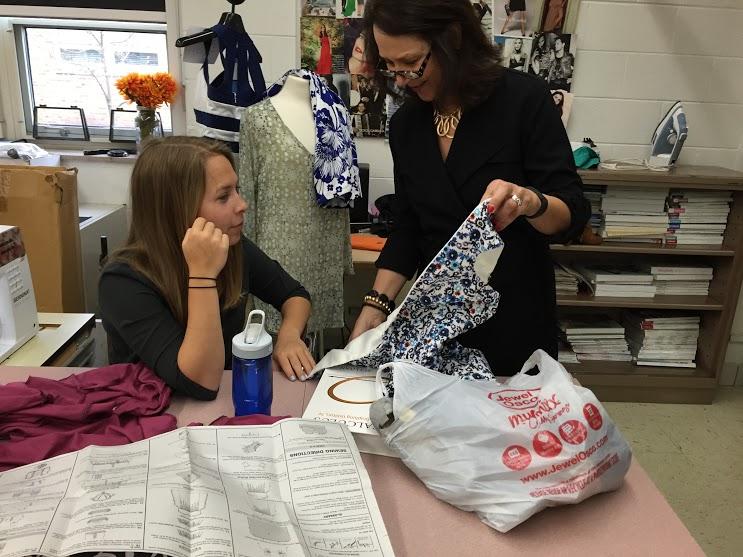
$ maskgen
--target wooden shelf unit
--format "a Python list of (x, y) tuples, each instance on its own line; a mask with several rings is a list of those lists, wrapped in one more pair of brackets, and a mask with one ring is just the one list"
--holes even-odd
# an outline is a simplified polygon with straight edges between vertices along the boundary
[(615, 316), (627, 308), (693, 311), (701, 316), (696, 369), (665, 367), (645, 367), (623, 362), (592, 361), (565, 365), (581, 383), (590, 388), (604, 401), (672, 402), (677, 403), (711, 403), (714, 398), (724, 359), (743, 278), (743, 173), (723, 168), (681, 165), (667, 172), (645, 170), (619, 171), (585, 170), (579, 171), (585, 185), (648, 189), (713, 190), (734, 192), (723, 246), (671, 246), (618, 243), (587, 245), (551, 246), (555, 261), (594, 263), (662, 263), (668, 265), (700, 264), (714, 266), (714, 277), (711, 283), (709, 296), (657, 296), (653, 298), (630, 298), (596, 297), (590, 295), (558, 296), (558, 310), (583, 313), (606, 312)]
[(723, 303), (709, 296), (656, 295), (652, 298), (641, 298), (594, 296), (587, 293), (580, 293), (574, 296), (558, 295), (557, 300), (558, 307), (620, 308), (649, 309), (667, 310), (671, 309), (689, 311), (722, 311), (724, 308)]
[(558, 244), (550, 246), (553, 253), (596, 253), (603, 254), (614, 253), (638, 255), (653, 255), (699, 256), (716, 257), (735, 257), (735, 249), (718, 246), (696, 245), (687, 246), (645, 245), (637, 243), (629, 243), (613, 242), (608, 244), (592, 245), (581, 245), (577, 244), (565, 245)]

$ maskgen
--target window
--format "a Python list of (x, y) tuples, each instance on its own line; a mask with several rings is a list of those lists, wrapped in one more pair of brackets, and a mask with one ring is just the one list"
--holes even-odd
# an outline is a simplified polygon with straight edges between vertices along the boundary
[(82, 64), (91, 64), (96, 62), (101, 63), (103, 62), (103, 51), (90, 49), (84, 50), (80, 49), (60, 48), (60, 55), (64, 61)]
[[(115, 84), (118, 78), (131, 72), (151, 73), (168, 70), (165, 26), (160, 24), (127, 24), (114, 22), (86, 21), (69, 22), (44, 20), (43, 24), (24, 23), (14, 25), (27, 133), (32, 133), (33, 106), (67, 107), (76, 106), (83, 109), (92, 136), (108, 136), (110, 121), (110, 110), (118, 108), (134, 109), (119, 94)], [(158, 108), (166, 132), (172, 129), (170, 108), (165, 106)], [(53, 126), (61, 136), (70, 135), (70, 130), (65, 130), (65, 121)]]
[(115, 57), (116, 63), (125, 64), (142, 65), (159, 66), (159, 60), (158, 53), (154, 52), (132, 52), (120, 51), (115, 53)]

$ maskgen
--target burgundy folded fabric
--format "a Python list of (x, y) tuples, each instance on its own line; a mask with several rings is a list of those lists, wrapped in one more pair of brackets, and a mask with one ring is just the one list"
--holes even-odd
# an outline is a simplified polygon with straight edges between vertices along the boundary
[(119, 445), (137, 441), (175, 429), (176, 416), (163, 413), (171, 401), (171, 389), (150, 370), (141, 364), (120, 364), (71, 375), (61, 381), (30, 376), (25, 382), (11, 383), (0, 387), (0, 471), (78, 450), (89, 445)]

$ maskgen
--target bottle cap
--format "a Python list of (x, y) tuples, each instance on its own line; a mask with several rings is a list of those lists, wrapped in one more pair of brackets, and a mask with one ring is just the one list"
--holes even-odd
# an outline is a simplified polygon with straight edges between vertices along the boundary
[[(265, 329), (264, 325), (265, 321), (265, 313), (260, 310), (253, 310), (248, 316), (246, 326), (244, 330), (233, 337), (232, 342), (232, 352), (233, 356), (243, 359), (259, 359), (268, 356), (272, 354), (272, 338)], [(256, 317), (260, 320), (253, 322)]]

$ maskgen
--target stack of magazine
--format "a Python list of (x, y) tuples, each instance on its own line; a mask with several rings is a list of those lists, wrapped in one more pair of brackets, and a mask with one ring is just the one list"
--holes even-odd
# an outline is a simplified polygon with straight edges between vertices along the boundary
[(668, 190), (662, 189), (648, 189), (609, 187), (601, 199), (601, 210), (603, 214), (603, 222), (600, 233), (604, 241), (636, 242), (645, 243), (662, 243), (668, 227), (668, 217), (665, 211), (665, 206)]
[(699, 330), (700, 317), (696, 315), (675, 315), (659, 312), (634, 311), (625, 313), (623, 320), (626, 330), (627, 340), (635, 363), (640, 366), (679, 367), (696, 368), (695, 360)]
[(667, 203), (668, 228), (665, 240), (668, 245), (718, 245), (722, 244), (730, 209), (731, 193), (724, 191), (700, 191), (689, 190), (682, 192), (670, 192)]
[(554, 267), (556, 290), (556, 295), (577, 295), (579, 288), (579, 274), (575, 271), (564, 265), (556, 263), (555, 262)]
[(653, 298), (656, 293), (656, 288), (653, 282), (653, 276), (649, 269), (630, 265), (621, 266), (593, 264), (595, 265), (576, 265), (575, 269), (590, 283), (596, 296), (647, 298)]
[(576, 364), (580, 363), (575, 353), (572, 349), (567, 341), (561, 338), (558, 342), (558, 362), (565, 364)]
[(704, 296), (708, 295), (710, 283), (713, 277), (713, 268), (708, 266), (651, 266), (650, 271), (653, 276), (653, 283), (656, 288), (656, 294), (661, 295), (697, 295)]
[(603, 214), (601, 210), (602, 195), (604, 194), (604, 188), (600, 186), (590, 186), (584, 185), (584, 196), (589, 202), (591, 206), (591, 216), (589, 222), (589, 224), (594, 233), (599, 234), (603, 225)]
[(579, 361), (615, 361), (630, 362), (632, 358), (625, 337), (625, 330), (623, 326), (606, 315), (598, 315), (578, 316), (561, 320), (560, 327), (567, 342)]

